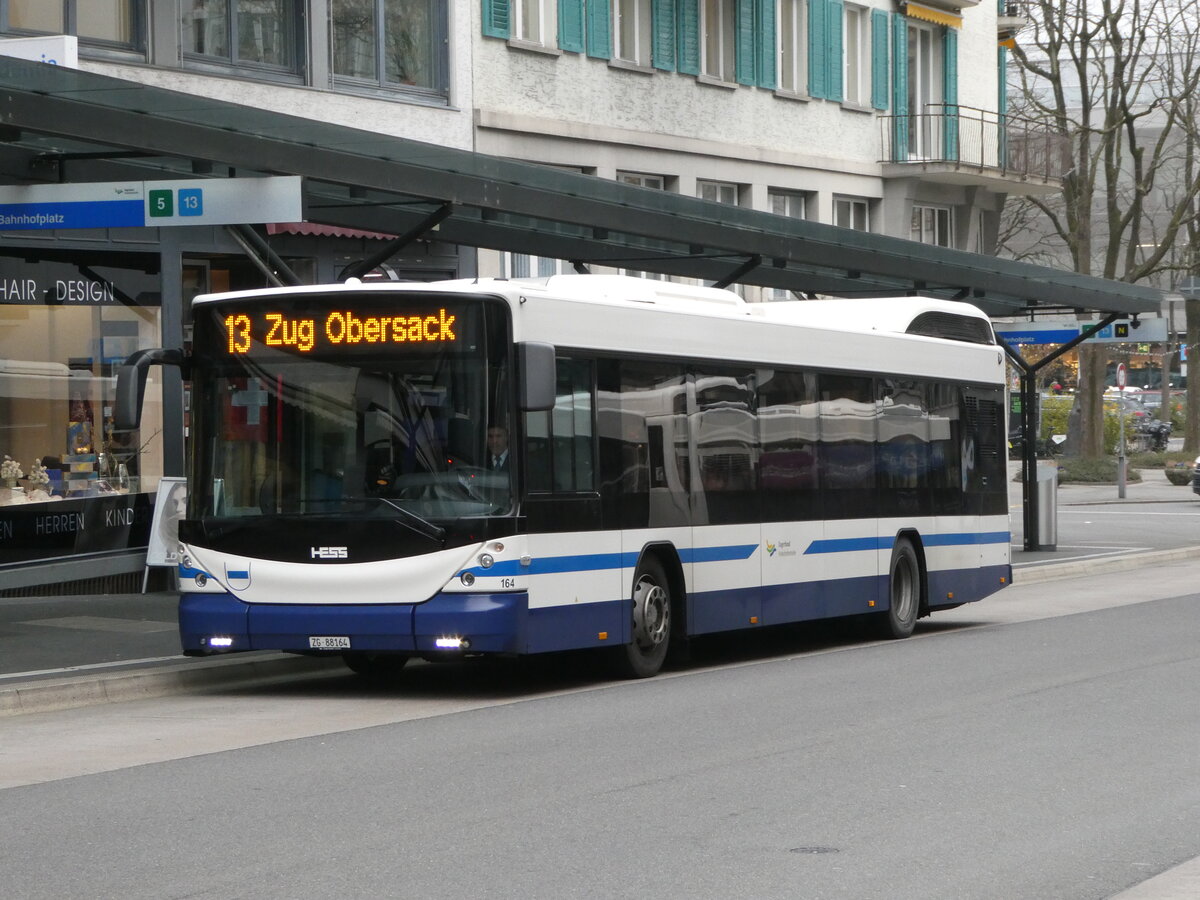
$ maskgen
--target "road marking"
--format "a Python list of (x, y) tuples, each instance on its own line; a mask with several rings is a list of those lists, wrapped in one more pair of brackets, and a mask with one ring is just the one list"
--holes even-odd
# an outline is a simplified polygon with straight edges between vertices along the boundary
[(32, 625), (80, 630), (122, 633), (138, 633), (145, 634), (172, 631), (178, 627), (175, 621), (135, 620), (110, 617), (86, 616), (66, 616), (25, 621), (14, 623), (20, 625)]
[(123, 660), (50, 669), (0, 674), (0, 680), (50, 675), (62, 675), (123, 666), (135, 666), (170, 661), (177, 661), (185, 658), (179, 655), (163, 657)]

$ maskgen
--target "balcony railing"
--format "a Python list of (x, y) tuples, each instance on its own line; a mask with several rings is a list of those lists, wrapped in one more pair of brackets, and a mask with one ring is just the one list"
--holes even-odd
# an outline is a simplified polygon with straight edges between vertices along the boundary
[(1001, 177), (1050, 182), (1060, 180), (1070, 165), (1069, 145), (1061, 136), (1034, 121), (963, 106), (948, 104), (930, 104), (922, 113), (880, 116), (882, 162), (894, 164), (939, 164), (959, 170), (972, 170)]

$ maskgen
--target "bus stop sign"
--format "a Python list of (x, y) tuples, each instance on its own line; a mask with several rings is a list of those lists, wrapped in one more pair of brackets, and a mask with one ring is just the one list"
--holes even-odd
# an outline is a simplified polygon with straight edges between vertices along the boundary
[(1123, 363), (1118, 365), (1116, 372), (1116, 387), (1122, 391), (1126, 386), (1127, 380), (1126, 367)]

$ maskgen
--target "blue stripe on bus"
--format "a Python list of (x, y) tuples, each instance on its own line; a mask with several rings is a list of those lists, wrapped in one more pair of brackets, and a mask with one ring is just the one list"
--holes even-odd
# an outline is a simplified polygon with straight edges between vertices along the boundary
[(922, 540), (925, 546), (981, 545), (1011, 542), (1011, 533), (1007, 531), (999, 531), (995, 532), (945, 534), (941, 535), (922, 535)]
[(870, 537), (818, 540), (811, 542), (805, 551), (805, 555), (863, 551), (889, 549), (893, 543), (893, 536), (885, 537)]
[(742, 560), (747, 559), (758, 549), (758, 544), (748, 544), (717, 547), (679, 549), (680, 562), (687, 563), (697, 563)]
[[(805, 551), (805, 555), (879, 550), (891, 549), (895, 537), (889, 536), (817, 540), (812, 542)], [(945, 534), (921, 534), (921, 540), (925, 547), (937, 547), (1010, 543), (1012, 534), (1007, 531), (979, 533), (973, 532)]]
[(228, 570), (226, 573), (227, 577), (235, 579), (247, 579), (251, 576), (248, 570)]
[[(455, 578), (467, 572), (479, 577), (494, 577), (528, 575), (557, 574), (627, 568), (633, 568), (640, 556), (640, 552), (624, 552), (620, 553), (588, 554), (533, 559), (528, 566), (522, 566), (518, 560), (502, 561), (489, 568), (476, 566), (457, 572)], [(682, 548), (678, 550), (681, 563), (721, 562), (748, 559), (757, 550), (758, 544), (745, 544), (699, 548)]]

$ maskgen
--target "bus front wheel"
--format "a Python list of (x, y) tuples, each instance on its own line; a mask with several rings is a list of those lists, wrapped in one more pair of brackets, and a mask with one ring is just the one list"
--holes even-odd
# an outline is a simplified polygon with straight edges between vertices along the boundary
[(921, 572), (917, 554), (910, 540), (902, 538), (895, 543), (889, 571), (889, 608), (881, 618), (881, 630), (884, 637), (898, 639), (908, 637), (913, 633), (921, 604)]
[(630, 642), (619, 649), (617, 667), (620, 674), (626, 677), (643, 678), (655, 675), (662, 667), (669, 648), (672, 625), (672, 601), (668, 579), (661, 563), (655, 557), (646, 557), (640, 565), (634, 580), (632, 595), (632, 622)]

